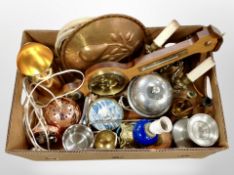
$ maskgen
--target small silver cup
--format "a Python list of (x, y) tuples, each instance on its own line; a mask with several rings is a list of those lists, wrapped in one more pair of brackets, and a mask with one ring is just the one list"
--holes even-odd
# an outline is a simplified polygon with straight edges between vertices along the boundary
[(94, 142), (94, 135), (92, 131), (89, 127), (79, 124), (75, 124), (66, 129), (62, 137), (62, 141), (63, 147), (66, 151), (75, 151), (84, 149), (92, 147)]

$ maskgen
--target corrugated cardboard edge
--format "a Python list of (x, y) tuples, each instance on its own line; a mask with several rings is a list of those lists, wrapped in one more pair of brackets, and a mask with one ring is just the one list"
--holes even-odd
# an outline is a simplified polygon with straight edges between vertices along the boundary
[[(12, 127), (11, 128), (11, 123), (13, 115), (12, 116), (13, 112), (13, 107), (16, 100), (16, 96), (17, 88), (16, 88), (20, 78), (19, 75), (18, 71), (16, 71), (15, 81), (14, 86), (14, 91), (13, 93), (11, 106), (10, 117), (8, 123), (8, 128), (7, 137), (5, 149), (6, 152), (10, 152), (11, 148), (10, 149), (9, 145), (10, 131)], [(24, 41), (25, 41), (26, 33), (24, 30), (22, 33), (21, 43), (21, 47)]]
[(213, 103), (217, 102), (220, 104), (216, 106), (220, 109), (215, 111), (219, 111), (219, 115), (223, 117), (219, 118), (217, 119), (222, 121), (219, 122), (219, 130), (223, 137), (223, 141), (220, 142), (220, 146), (226, 148), (224, 149), (228, 149), (229, 147), (228, 143), (228, 139), (226, 127), (224, 114), (222, 104), (222, 99), (221, 99), (219, 87), (218, 82), (216, 67), (213, 67), (208, 73), (211, 82), (212, 80), (214, 85), (212, 88), (212, 94), (216, 94), (216, 98), (213, 98), (213, 100), (217, 100)]
[(15, 155), (34, 160), (92, 160), (115, 159), (155, 159), (178, 158), (202, 158), (215, 153), (227, 149), (225, 148), (213, 147), (212, 149), (208, 148), (196, 148), (180, 149), (176, 148), (164, 149), (153, 150), (145, 149), (140, 149), (134, 150), (136, 149), (118, 150), (85, 150), (73, 152), (57, 151), (53, 150), (53, 151), (38, 152), (32, 151), (19, 150), (9, 151), (9, 153)]

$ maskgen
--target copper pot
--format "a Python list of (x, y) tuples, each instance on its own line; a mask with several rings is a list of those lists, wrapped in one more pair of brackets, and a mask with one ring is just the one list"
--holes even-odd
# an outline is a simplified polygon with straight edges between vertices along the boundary
[(44, 110), (44, 116), (48, 124), (56, 126), (62, 129), (65, 129), (71, 125), (75, 124), (79, 122), (81, 113), (80, 110), (79, 106), (76, 103), (76, 102), (70, 99), (66, 98), (63, 98), (55, 100), (48, 105)]

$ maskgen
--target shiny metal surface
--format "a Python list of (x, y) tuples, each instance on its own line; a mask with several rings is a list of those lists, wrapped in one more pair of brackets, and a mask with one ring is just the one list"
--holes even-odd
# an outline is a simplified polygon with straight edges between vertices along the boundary
[(79, 124), (86, 125), (88, 124), (88, 119), (87, 114), (89, 106), (91, 102), (91, 97), (90, 96), (86, 96), (85, 99), (83, 109), (81, 118), (79, 122)]
[(110, 95), (114, 95), (120, 92), (124, 89), (128, 82), (126, 77), (122, 74), (119, 72), (115, 71), (109, 72), (104, 72), (101, 68), (100, 70), (96, 76), (92, 77), (92, 78), (89, 83), (89, 90), (94, 93), (100, 95), (106, 95), (104, 96)]
[(76, 102), (70, 99), (66, 98), (62, 98), (51, 102), (44, 110), (44, 116), (48, 124), (57, 126), (58, 127), (64, 129), (70, 126), (71, 125), (75, 124), (79, 121), (81, 113), (80, 110), (79, 106), (76, 103)]
[(90, 124), (96, 128), (96, 129), (101, 131), (104, 130), (112, 130), (116, 128), (121, 124), (124, 114), (122, 107), (113, 99), (109, 98), (99, 98), (90, 105), (88, 112), (88, 116)]
[(193, 146), (193, 142), (190, 140), (187, 130), (187, 126), (189, 119), (185, 118), (178, 120), (174, 125), (172, 132), (173, 138), (174, 141), (177, 147), (191, 147)]
[(56, 38), (55, 47), (55, 52), (57, 56), (60, 56), (60, 51), (62, 44), (64, 41), (65, 40), (69, 38), (69, 37), (74, 31), (75, 30), (80, 26), (86, 22), (92, 19), (93, 18), (78, 18), (80, 19), (76, 19), (72, 21), (71, 21), (63, 26), (59, 31)]
[(145, 28), (140, 22), (133, 18), (128, 16), (122, 15), (114, 15), (106, 15), (92, 19), (87, 22), (85, 22), (74, 30), (70, 35), (68, 39), (65, 40), (62, 46), (60, 57), (64, 68), (70, 68), (79, 69), (83, 70), (92, 65), (99, 62), (106, 61), (118, 61), (129, 56), (138, 48), (143, 45), (146, 35)]
[(120, 128), (121, 126), (120, 139), (120, 148), (133, 148), (135, 143), (134, 144), (133, 132), (133, 128), (135, 123), (121, 123)]
[(49, 68), (52, 63), (53, 59), (53, 53), (51, 50), (51, 49), (44, 45), (39, 43), (30, 42), (25, 44), (24, 44), (22, 48), (20, 50), (17, 57), (17, 66), (20, 72), (25, 75), (28, 76), (32, 76), (40, 74), (44, 72)]
[[(48, 139), (50, 143), (50, 145), (58, 144), (59, 141), (61, 137), (61, 132), (58, 127), (50, 125), (46, 125), (45, 128), (48, 135)], [(38, 144), (42, 146), (46, 146), (47, 144), (47, 140), (45, 131), (43, 127), (39, 124), (35, 126), (32, 130), (33, 133)]]
[(205, 147), (211, 146), (215, 144), (219, 137), (219, 130), (216, 122), (210, 115), (203, 113), (199, 113), (194, 115), (189, 119), (187, 128), (188, 130), (188, 134), (191, 140), (195, 143), (200, 146)]
[(144, 75), (132, 80), (129, 85), (127, 95), (129, 103), (132, 109), (138, 114), (145, 117), (150, 118), (157, 117), (162, 115), (166, 112), (167, 112), (171, 105), (173, 96), (172, 92), (172, 88), (169, 82), (158, 74), (154, 73), (146, 75)]
[(63, 147), (66, 151), (75, 151), (92, 147), (94, 142), (94, 136), (92, 130), (88, 127), (83, 125), (77, 124), (75, 124), (66, 129), (62, 137), (62, 141)]
[(115, 149), (117, 145), (117, 138), (118, 138), (116, 134), (116, 133), (112, 132), (114, 131), (109, 130), (106, 130), (98, 132), (96, 136), (95, 137), (95, 142), (94, 144), (95, 148), (100, 149)]

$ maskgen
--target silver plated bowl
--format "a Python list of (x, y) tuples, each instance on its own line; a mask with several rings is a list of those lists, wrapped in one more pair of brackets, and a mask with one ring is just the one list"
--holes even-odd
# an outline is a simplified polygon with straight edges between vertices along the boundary
[(131, 107), (136, 113), (142, 116), (149, 118), (159, 117), (168, 111), (171, 105), (173, 96), (172, 89), (172, 88), (169, 82), (158, 74), (156, 73), (146, 75), (142, 76), (136, 78), (131, 81), (128, 87), (127, 94), (128, 100)]
[(75, 124), (66, 129), (63, 135), (62, 140), (63, 148), (67, 151), (75, 151), (84, 149), (92, 147), (94, 142), (94, 135), (92, 131), (89, 127), (79, 124)]

